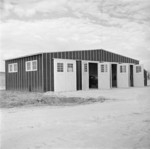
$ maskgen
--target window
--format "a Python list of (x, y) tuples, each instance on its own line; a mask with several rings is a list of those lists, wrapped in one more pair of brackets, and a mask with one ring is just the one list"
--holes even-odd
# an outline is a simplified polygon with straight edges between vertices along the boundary
[(84, 72), (87, 72), (87, 64), (84, 64)]
[(107, 72), (107, 64), (102, 64), (101, 67), (101, 72)]
[(126, 66), (123, 66), (123, 72), (126, 72)]
[(104, 72), (104, 65), (101, 65), (101, 72)]
[(26, 71), (31, 71), (31, 62), (29, 61), (27, 62), (26, 63)]
[(126, 67), (127, 66), (123, 65), (121, 66), (120, 67), (120, 73), (125, 73), (126, 71)]
[(34, 61), (27, 61), (26, 64), (26, 71), (36, 71), (37, 69), (37, 60), (32, 60)]
[(67, 66), (67, 72), (73, 72), (73, 64), (72, 63), (68, 63)]
[(136, 66), (136, 73), (140, 73), (141, 71), (141, 66)]
[(14, 66), (14, 72), (17, 72), (17, 63), (15, 63)]
[(13, 67), (12, 69), (13, 65), (11, 64), (9, 64), (9, 72), (12, 72), (13, 71)]
[(57, 63), (57, 72), (63, 72), (63, 63)]
[(32, 61), (32, 70), (35, 70), (33, 71), (37, 70), (37, 60), (33, 60), (35, 61)]
[(18, 64), (16, 63), (11, 63), (13, 64), (9, 64), (8, 67), (8, 72), (11, 73), (19, 71), (18, 70)]

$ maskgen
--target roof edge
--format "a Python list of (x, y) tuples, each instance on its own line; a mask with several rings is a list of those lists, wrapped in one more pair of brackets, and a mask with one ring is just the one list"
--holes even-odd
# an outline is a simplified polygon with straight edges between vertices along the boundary
[(30, 54), (22, 56), (8, 59), (5, 59), (5, 61), (19, 59), (19, 58), (23, 58), (27, 57), (32, 56), (43, 54), (50, 53), (65, 52), (73, 52), (84, 51), (97, 50), (103, 50), (103, 51), (115, 54), (121, 56), (135, 60), (139, 62), (139, 60), (137, 60), (137, 59), (122, 55), (123, 54), (120, 54), (110, 51), (103, 49), (88, 49), (84, 50), (85, 49), (81, 50), (72, 50), (68, 51), (70, 50), (66, 51), (68, 50), (60, 51), (55, 51), (45, 52), (41, 52), (32, 54), (28, 55)]
[(5, 61), (18, 59), (21, 58), (30, 57), (28, 56), (33, 56), (43, 54), (46, 52), (40, 52), (38, 53), (30, 54), (17, 57), (12, 58), (4, 59)]

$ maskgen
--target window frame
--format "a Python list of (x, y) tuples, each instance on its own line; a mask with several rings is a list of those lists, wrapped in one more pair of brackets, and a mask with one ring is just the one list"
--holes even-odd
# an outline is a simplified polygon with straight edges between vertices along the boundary
[(88, 72), (87, 65), (87, 63), (85, 63), (84, 66), (84, 72)]
[(60, 62), (58, 62), (57, 65), (57, 72), (64, 72), (64, 63)]
[[(18, 63), (14, 63), (13, 65), (14, 69), (13, 67), (14, 71), (14, 72), (18, 72)], [(15, 68), (15, 64), (16, 66), (16, 71)]]
[[(74, 70), (73, 71), (74, 67), (73, 69), (73, 63), (67, 63), (67, 72), (73, 72)], [(70, 66), (71, 66), (71, 67), (70, 68)]]
[[(31, 61), (26, 61), (26, 71), (28, 71), (26, 72), (31, 71)], [(29, 67), (27, 66), (29, 62), (30, 66), (30, 69), (27, 69)]]
[[(37, 71), (37, 60), (33, 60), (32, 63), (32, 71)], [(33, 67), (33, 62), (36, 62), (36, 68), (34, 70)]]
[[(8, 73), (13, 73), (18, 72), (18, 63), (12, 63), (8, 64)], [(16, 65), (16, 70), (14, 70), (15, 67), (14, 66)], [(12, 69), (11, 71), (10, 69), (10, 65)]]
[[(26, 72), (33, 71), (37, 71), (38, 65), (37, 64), (37, 60), (33, 60), (29, 61), (26, 61), (25, 64), (25, 68)], [(33, 69), (33, 62), (36, 62), (36, 69)], [(27, 64), (29, 63), (30, 65), (30, 69), (26, 69), (28, 68)]]
[(136, 73), (141, 73), (142, 71), (142, 67), (140, 66), (136, 66)]
[(120, 68), (120, 73), (126, 73), (127, 72), (126, 69), (126, 65), (121, 65)]
[[(13, 65), (12, 64), (8, 64), (8, 72), (11, 73), (13, 72)], [(12, 67), (10, 67), (10, 66), (11, 66)], [(11, 68), (11, 71), (10, 69)]]
[(107, 66), (108, 68), (107, 64), (101, 64), (101, 67), (100, 72), (103, 73), (108, 72), (108, 70)]
[(103, 63), (101, 66), (101, 72), (104, 73), (105, 71), (104, 67), (105, 67)]

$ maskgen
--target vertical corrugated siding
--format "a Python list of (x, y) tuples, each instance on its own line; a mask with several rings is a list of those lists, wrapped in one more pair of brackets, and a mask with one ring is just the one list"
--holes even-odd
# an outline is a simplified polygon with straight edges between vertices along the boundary
[(46, 65), (47, 67), (46, 63), (47, 65), (46, 53), (44, 53), (43, 56), (43, 90), (46, 91), (47, 81), (47, 76), (46, 72), (47, 68)]
[(97, 62), (99, 60), (98, 57), (98, 50), (96, 50), (96, 56)]
[[(32, 91), (43, 91), (42, 88), (42, 74), (41, 76), (42, 70), (41, 71), (42, 66), (42, 62), (41, 55), (35, 55), (37, 56), (32, 56), (21, 58), (16, 59), (12, 60), (7, 60), (6, 63), (6, 89), (9, 90), (16, 90), (29, 91), (30, 88), (31, 90)], [(39, 70), (35, 71), (26, 72), (25, 67), (25, 62), (32, 60), (37, 60), (38, 65), (38, 69)], [(10, 63), (17, 63), (18, 65), (18, 72), (10, 73), (8, 73), (8, 64), (12, 64)]]
[(100, 60), (102, 63), (103, 59), (103, 50), (101, 50), (100, 53)]
[[(78, 60), (77, 63), (77, 89), (81, 89), (82, 88), (81, 73), (82, 73), (81, 68), (81, 61), (79, 60), (101, 61), (116, 62), (128, 63), (132, 63), (139, 64), (139, 61), (126, 57), (103, 50), (85, 50), (81, 51), (70, 51), (62, 52), (46, 53), (28, 57), (11, 60), (6, 61), (6, 89), (9, 90), (25, 90), (29, 91), (30, 86), (31, 87), (31, 91), (54, 91), (54, 72), (53, 59), (56, 58), (69, 59), (73, 59)], [(38, 61), (38, 70), (36, 71), (26, 72), (25, 69), (25, 62), (27, 61), (34, 60), (37, 59)], [(8, 73), (8, 64), (12, 63), (16, 63), (17, 62), (18, 64), (18, 72), (16, 73)]]
[(54, 54), (50, 53), (45, 53), (44, 56), (43, 60), (44, 62), (45, 67), (44, 68), (44, 91), (53, 91), (54, 87), (53, 85), (54, 83), (54, 75), (53, 64), (53, 60), (54, 56), (56, 58), (60, 58), (62, 57), (62, 53), (52, 53)]
[[(44, 82), (45, 86), (45, 91), (54, 91), (54, 73), (53, 62), (53, 58), (71, 59), (73, 59), (78, 60), (77, 63), (77, 89), (80, 89), (81, 87), (81, 82), (83, 82), (79, 79), (81, 79), (80, 74), (81, 76), (81, 65), (79, 60), (84, 60), (99, 61), (117, 62), (122, 62), (126, 63), (131, 61), (131, 58), (124, 57), (120, 55), (105, 51), (106, 50), (84, 50), (82, 51), (74, 51), (58, 52), (50, 53), (48, 54), (46, 59), (47, 63), (47, 75), (43, 75), (48, 78), (44, 80), (46, 81)], [(136, 63), (139, 61), (133, 60), (132, 63)], [(45, 71), (44, 72), (45, 74)]]
[(85, 60), (85, 51), (82, 51), (82, 59)]
[(85, 53), (85, 60), (89, 59), (88, 58), (88, 52), (87, 51), (83, 52)]
[(79, 60), (83, 59), (82, 58), (82, 52), (80, 51), (78, 52)]
[(54, 53), (47, 53), (46, 56), (47, 66), (45, 71), (43, 72), (47, 74), (48, 75), (43, 75), (47, 78), (43, 80), (45, 80), (44, 83), (45, 88), (44, 86), (44, 91), (54, 91), (54, 75), (53, 60), (55, 58), (61, 58), (66, 57), (66, 54), (61, 52), (61, 53), (56, 52)]
[(87, 56), (86, 60), (91, 60), (90, 53), (90, 51), (87, 51)]

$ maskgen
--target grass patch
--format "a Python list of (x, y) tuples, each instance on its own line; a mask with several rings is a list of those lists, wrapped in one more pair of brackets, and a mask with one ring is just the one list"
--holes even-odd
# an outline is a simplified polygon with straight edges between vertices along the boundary
[(72, 97), (67, 97), (59, 95), (59, 96), (54, 94), (50, 95), (48, 95), (44, 93), (36, 93), (30, 92), (8, 91), (0, 91), (0, 108), (8, 108), (24, 106), (30, 105), (35, 106), (45, 105), (62, 106), (76, 105), (81, 104), (87, 104), (97, 102), (104, 102), (106, 99), (103, 97), (94, 98), (90, 98)]

